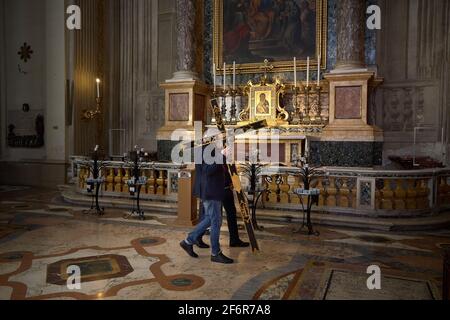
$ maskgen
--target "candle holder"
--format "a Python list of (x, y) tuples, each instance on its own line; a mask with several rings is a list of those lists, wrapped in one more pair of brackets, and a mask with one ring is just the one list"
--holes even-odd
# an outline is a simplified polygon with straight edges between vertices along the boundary
[[(213, 100), (214, 99), (217, 99), (219, 96), (218, 92), (215, 90), (214, 90), (211, 96)], [(215, 115), (216, 114), (212, 113), (211, 122), (211, 124), (216, 124), (216, 120)]]
[(103, 134), (102, 103), (102, 98), (100, 97), (95, 98), (96, 104), (96, 108), (93, 110), (84, 110), (82, 114), (82, 120), (89, 121), (97, 120), (96, 121), (96, 125), (95, 140), (96, 144), (100, 146), (100, 150), (99, 151), (102, 155), (104, 151), (103, 147)]
[(292, 88), (293, 96), (293, 111), (291, 115), (293, 125), (294, 124), (299, 124), (301, 120), (301, 107), (298, 103), (298, 97), (301, 91), (302, 90), (298, 87), (294, 85)]
[(303, 87), (303, 91), (305, 96), (305, 115), (303, 119), (303, 123), (307, 124), (311, 124), (311, 118), (309, 114), (310, 110), (310, 98), (311, 90), (312, 88), (308, 85), (307, 85)]
[(230, 113), (230, 124), (235, 125), (237, 124), (237, 118), (236, 114), (237, 112), (236, 97), (238, 96), (239, 92), (238, 90), (234, 89), (233, 88), (230, 92), (232, 99), (232, 101)]
[(321, 102), (320, 104), (321, 97), (321, 93), (322, 89), (320, 85), (321, 84), (317, 85), (312, 86), (312, 95), (310, 107), (312, 114), (311, 121), (316, 123), (320, 123), (322, 122), (321, 113)]
[(82, 114), (82, 120), (92, 120), (96, 118), (101, 115), (102, 98), (101, 97), (97, 97), (96, 100), (96, 109), (92, 110), (84, 110)]
[(226, 118), (227, 108), (226, 99), (228, 92), (228, 90), (224, 88), (221, 95), (222, 97), (222, 109), (221, 107), (222, 117), (224, 122), (227, 123), (227, 116)]

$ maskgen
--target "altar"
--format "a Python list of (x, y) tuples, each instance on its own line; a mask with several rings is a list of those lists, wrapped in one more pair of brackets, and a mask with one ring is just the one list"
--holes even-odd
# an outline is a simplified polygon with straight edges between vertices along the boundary
[[(256, 149), (262, 162), (292, 166), (301, 158), (307, 157), (311, 164), (318, 166), (361, 167), (373, 167), (382, 165), (383, 132), (369, 123), (368, 116), (369, 100), (375, 89), (383, 81), (370, 71), (360, 71), (353, 73), (325, 74), (322, 80), (320, 65), (316, 66), (318, 78), (313, 82), (310, 78), (310, 61), (308, 58), (307, 77), (304, 81), (297, 78), (296, 60), (294, 60), (294, 82), (268, 72), (274, 67), (266, 60), (260, 65), (264, 73), (256, 80), (250, 80), (244, 85), (238, 85), (236, 81), (236, 65), (227, 73), (232, 79), (230, 86), (219, 87), (216, 83), (209, 87), (197, 85), (195, 80), (188, 86), (181, 81), (162, 85), (166, 92), (166, 114), (184, 113), (186, 122), (169, 116), (164, 127), (160, 129), (158, 136), (159, 155), (165, 155), (160, 161), (173, 161), (168, 156), (178, 142), (173, 140), (171, 136), (175, 130), (184, 130), (178, 136), (185, 140), (200, 141), (206, 129), (216, 128), (215, 119), (211, 111), (210, 100), (215, 98), (221, 107), (222, 117), (230, 136), (234, 135), (234, 159), (239, 162), (245, 162)], [(259, 130), (245, 133), (239, 131), (240, 127), (262, 120), (267, 121), (267, 127)], [(177, 102), (171, 97), (186, 94), (184, 103)], [(187, 109), (181, 112), (180, 108)]]

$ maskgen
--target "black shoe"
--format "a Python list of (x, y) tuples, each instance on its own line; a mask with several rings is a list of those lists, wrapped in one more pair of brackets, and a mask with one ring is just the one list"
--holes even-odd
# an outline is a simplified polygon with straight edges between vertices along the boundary
[(201, 239), (199, 239), (196, 243), (195, 245), (200, 248), (203, 249), (207, 249), (211, 247), (207, 244)]
[(230, 243), (230, 247), (238, 247), (243, 248), (248, 247), (251, 245), (247, 242), (243, 242), (242, 240), (237, 240), (239, 241)]
[(221, 252), (216, 256), (211, 256), (211, 261), (217, 263), (227, 264), (231, 264), (235, 261), (234, 260), (227, 257)]
[(184, 240), (180, 242), (180, 246), (192, 257), (194, 258), (198, 258), (198, 255), (194, 252), (193, 247), (193, 245), (191, 245), (187, 244)]

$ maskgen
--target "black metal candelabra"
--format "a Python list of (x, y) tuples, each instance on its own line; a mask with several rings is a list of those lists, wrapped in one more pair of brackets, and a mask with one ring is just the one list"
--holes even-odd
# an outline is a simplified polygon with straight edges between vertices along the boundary
[[(308, 166), (308, 158), (307, 156), (300, 159), (299, 164), (300, 171), (299, 174), (301, 179), (303, 183), (303, 188), (299, 188), (293, 191), (299, 197), (302, 208), (303, 214), (303, 219), (302, 224), (299, 229), (294, 230), (294, 233), (299, 233), (306, 227), (308, 231), (307, 232), (308, 235), (314, 235), (318, 236), (321, 234), (319, 232), (314, 230), (312, 223), (311, 216), (312, 207), (319, 204), (320, 190), (311, 188), (313, 181), (318, 177), (319, 171), (315, 168)], [(304, 198), (305, 196), (307, 199), (306, 205), (305, 207)]]
[(101, 171), (104, 167), (104, 163), (101, 161), (99, 161), (99, 156), (98, 154), (99, 146), (96, 146), (93, 153), (92, 157), (92, 161), (90, 163), (90, 170), (92, 174), (92, 178), (87, 179), (87, 192), (92, 194), (92, 202), (91, 207), (89, 211), (85, 211), (86, 214), (92, 212), (100, 216), (104, 214), (104, 208), (99, 206), (99, 193), (101, 186), (105, 181), (103, 177), (101, 177)]
[[(147, 177), (141, 175), (141, 170), (143, 166), (145, 153), (144, 155), (144, 149), (140, 149), (136, 146), (134, 151), (130, 152), (130, 160), (132, 160), (127, 163), (133, 168), (133, 173), (131, 179), (126, 182), (129, 188), (130, 195), (134, 197), (133, 205), (132, 209), (130, 213), (123, 217), (127, 219), (136, 214), (140, 220), (145, 220), (145, 216), (143, 211), (140, 207), (140, 197), (142, 186), (145, 186), (147, 182)], [(136, 201), (136, 206), (135, 208), (134, 201)]]
[(224, 89), (223, 89), (221, 97), (222, 97), (222, 106), (221, 111), (222, 115), (222, 119), (226, 119), (227, 108), (226, 99), (228, 92), (228, 90)]
[(237, 124), (237, 108), (236, 99), (239, 94), (239, 91), (235, 89), (234, 89), (230, 91), (230, 92), (232, 99), (231, 109), (230, 114), (230, 124), (235, 125)]

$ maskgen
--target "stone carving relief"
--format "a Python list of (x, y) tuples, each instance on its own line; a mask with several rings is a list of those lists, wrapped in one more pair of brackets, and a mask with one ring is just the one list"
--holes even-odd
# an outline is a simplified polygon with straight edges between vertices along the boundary
[(424, 112), (425, 106), (424, 95), (425, 87), (404, 86), (406, 87), (395, 87), (383, 88), (382, 92), (383, 100), (383, 129), (387, 131), (404, 132), (412, 131), (417, 126), (425, 125), (425, 116)]

